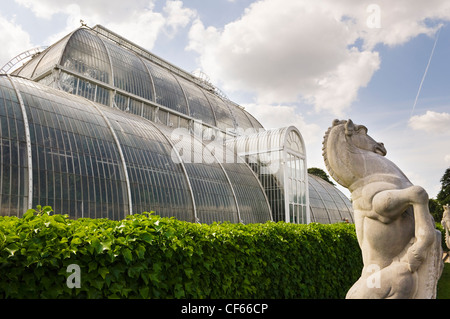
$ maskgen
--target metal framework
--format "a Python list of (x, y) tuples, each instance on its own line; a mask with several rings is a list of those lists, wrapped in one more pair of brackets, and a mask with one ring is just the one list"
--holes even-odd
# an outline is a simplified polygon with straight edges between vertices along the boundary
[(186, 167), (179, 152), (175, 147), (175, 146), (172, 141), (168, 138), (158, 126), (154, 124), (150, 121), (148, 121), (150, 124), (162, 134), (170, 145), (171, 145), (173, 150), (176, 155), (179, 162), (180, 163), (187, 182), (192, 202), (193, 216), (193, 222), (198, 223), (200, 222), (200, 219), (198, 218), (197, 209), (194, 193), (188, 172), (187, 173)]
[(31, 49), (21, 53), (12, 59), (3, 66), (0, 70), (0, 74), (6, 74), (12, 70), (18, 64), (27, 60), (28, 59), (32, 58), (46, 49), (47, 49), (47, 46), (41, 46), (43, 47), (39, 47)]
[(90, 101), (93, 106), (101, 115), (110, 130), (117, 147), (122, 165), (123, 172), (126, 184), (127, 192), (127, 197), (129, 213), (133, 215), (133, 206), (131, 194), (131, 190), (130, 181), (128, 173), (127, 165), (123, 152), (120, 142), (109, 120), (100, 107), (99, 107), (94, 103)]
[(33, 187), (33, 162), (32, 155), (31, 140), (29, 126), (28, 118), (25, 107), (24, 102), (21, 95), (14, 82), (8, 74), (7, 77), (11, 84), (17, 96), (18, 101), (20, 106), (21, 116), (22, 114), (26, 143), (26, 154), (27, 168), (28, 176), (24, 179), (26, 187), (24, 187), (28, 189), (28, 194), (26, 198), (26, 205), (27, 209), (32, 209)]

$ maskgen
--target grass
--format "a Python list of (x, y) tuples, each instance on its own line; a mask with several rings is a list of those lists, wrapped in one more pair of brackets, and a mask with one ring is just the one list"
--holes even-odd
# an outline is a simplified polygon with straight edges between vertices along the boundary
[(445, 263), (443, 272), (440, 279), (439, 278), (437, 289), (437, 299), (450, 299), (450, 263)]

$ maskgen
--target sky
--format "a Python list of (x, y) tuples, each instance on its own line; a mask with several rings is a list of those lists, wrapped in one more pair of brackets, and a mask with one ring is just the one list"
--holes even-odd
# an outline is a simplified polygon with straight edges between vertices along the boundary
[(435, 198), (440, 189), (440, 180), (450, 163), (450, 0), (369, 0), (208, 0), (2, 0), (0, 11), (0, 67), (17, 55), (31, 48), (50, 45), (80, 26), (80, 19), (90, 27), (101, 24), (188, 72), (201, 71), (231, 100), (246, 108), (268, 129), (293, 125), (299, 128), (305, 141), (309, 167), (325, 168), (322, 157), (322, 138), (334, 119), (350, 119), (369, 128), (369, 136), (384, 144), (388, 152), (387, 158), (397, 164), (414, 184), (424, 187), (431, 197)]

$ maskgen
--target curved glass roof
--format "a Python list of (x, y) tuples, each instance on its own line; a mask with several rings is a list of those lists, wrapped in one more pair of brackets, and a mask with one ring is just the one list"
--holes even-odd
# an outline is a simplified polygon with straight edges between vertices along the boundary
[(46, 78), (55, 69), (60, 70), (62, 74), (53, 76), (59, 77), (56, 85), (71, 93), (83, 96), (94, 101), (110, 106), (129, 110), (129, 102), (124, 100), (124, 96), (139, 101), (145, 101), (166, 111), (200, 121), (210, 126), (219, 128), (223, 131), (236, 130), (259, 129), (263, 126), (252, 116), (242, 108), (236, 104), (219, 96), (211, 85), (157, 57), (145, 50), (101, 26), (97, 26), (92, 29), (82, 27), (76, 30), (34, 58), (21, 68), (15, 71), (14, 74), (39, 82)]
[[(123, 112), (22, 78), (0, 75), (0, 153), (1, 157), (0, 174), (0, 211), (2, 215), (20, 216), (29, 208), (38, 205), (51, 205), (56, 212), (67, 213), (73, 218), (83, 217), (121, 219), (133, 212), (155, 211), (159, 215), (195, 222), (211, 223), (215, 221), (225, 221), (251, 223), (272, 220), (270, 208), (260, 182), (247, 164), (241, 160), (230, 164), (222, 164), (211, 149), (202, 147), (201, 140), (196, 139), (187, 131), (179, 131), (175, 136), (168, 127), (131, 114), (124, 116)], [(201, 158), (199, 162), (186, 160), (181, 154), (192, 151), (194, 158)], [(223, 148), (223, 144), (217, 144), (217, 149)]]
[(315, 222), (327, 224), (347, 221), (350, 223), (354, 223), (353, 211), (351, 202), (342, 192), (332, 185), (319, 177), (309, 174), (309, 199), (311, 218), (311, 222)]

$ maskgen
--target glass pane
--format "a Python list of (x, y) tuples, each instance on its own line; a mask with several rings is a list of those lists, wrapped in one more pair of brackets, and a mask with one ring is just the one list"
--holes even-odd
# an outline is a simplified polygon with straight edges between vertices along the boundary
[(183, 136), (181, 131), (176, 137), (165, 131), (167, 136), (171, 138), (177, 150), (182, 156), (186, 170), (190, 180), (196, 204), (198, 217), (200, 222), (209, 223), (216, 221), (222, 221), (239, 222), (235, 200), (231, 186), (223, 170), (210, 151), (198, 140), (193, 138), (186, 133)]
[(103, 40), (111, 56), (114, 75), (114, 86), (128, 92), (149, 100), (153, 100), (152, 83), (150, 76), (142, 60), (135, 54), (107, 40)]
[(227, 103), (228, 106), (231, 110), (237, 122), (239, 129), (245, 131), (247, 135), (248, 134), (256, 133), (257, 132), (254, 128), (251, 122), (247, 116), (245, 111), (239, 106), (236, 104), (229, 101)]
[(33, 63), (28, 67), (36, 66), (34, 70), (29, 72), (23, 72), (22, 76), (29, 75), (30, 78), (35, 78), (42, 75), (58, 64), (60, 64), (62, 54), (68, 41), (71, 36), (67, 36), (61, 40), (42, 53), (41, 52), (42, 58), (40, 59), (38, 64)]
[(174, 76), (167, 70), (154, 64), (149, 61), (145, 60), (144, 62), (151, 73), (156, 92), (155, 95), (156, 97), (155, 102), (159, 104), (184, 114), (189, 115), (188, 108), (186, 103), (186, 99), (180, 85)]
[(219, 128), (225, 131), (234, 131), (236, 126), (233, 120), (233, 117), (229, 108), (223, 100), (216, 96), (208, 92), (204, 92), (206, 97), (210, 103), (210, 104), (215, 115), (216, 123)]
[(182, 220), (194, 221), (193, 210), (193, 205), (190, 197), (188, 185), (182, 169), (181, 164), (174, 162), (172, 158), (172, 147), (165, 137), (155, 127), (144, 120), (134, 117), (125, 117), (118, 111), (110, 109), (105, 111), (113, 126), (122, 147), (126, 163), (128, 168), (131, 187), (133, 206), (133, 211), (137, 212), (154, 211), (159, 215), (169, 217), (175, 217)]
[(25, 134), (23, 134), (25, 129), (23, 119), (21, 108), (15, 91), (12, 87), (7, 77), (0, 77), (0, 123), (1, 127), (0, 146), (0, 160), (1, 164), (0, 171), (0, 197), (1, 201), (0, 216), (21, 216), (27, 207), (28, 197), (28, 166)]
[[(72, 218), (104, 216), (113, 219), (124, 218), (127, 213), (126, 207), (119, 205), (115, 195), (113, 197), (111, 183), (125, 183), (121, 177), (109, 173), (119, 169), (120, 163), (116, 146), (110, 130), (101, 116), (92, 106), (81, 99), (67, 95), (56, 94), (52, 95), (27, 81), (15, 78), (25, 101), (33, 101), (32, 105), (25, 103), (27, 108), (34, 110), (29, 113), (39, 115), (29, 119), (31, 127), (36, 131), (42, 131), (42, 134), (34, 134), (34, 138), (31, 142), (35, 154), (39, 154), (38, 160), (33, 159), (33, 170), (38, 182), (45, 182), (45, 188), (34, 188), (36, 193), (33, 197), (41, 202), (34, 202), (33, 205), (51, 205), (57, 213), (69, 213)], [(69, 181), (90, 179), (83, 190), (76, 195), (69, 188)], [(69, 207), (73, 207), (74, 211), (63, 211)], [(81, 201), (83, 205), (74, 201)], [(120, 196), (126, 196), (120, 192)]]
[(178, 80), (181, 85), (182, 86), (187, 98), (189, 106), (190, 115), (194, 118), (208, 124), (216, 126), (216, 122), (210, 105), (204, 94), (200, 88), (194, 84), (183, 79), (178, 76)]
[(107, 51), (100, 38), (89, 31), (85, 29), (79, 29), (72, 35), (67, 43), (66, 48), (62, 57), (61, 64), (65, 67), (87, 77), (92, 78), (105, 83), (111, 84), (111, 67)]

